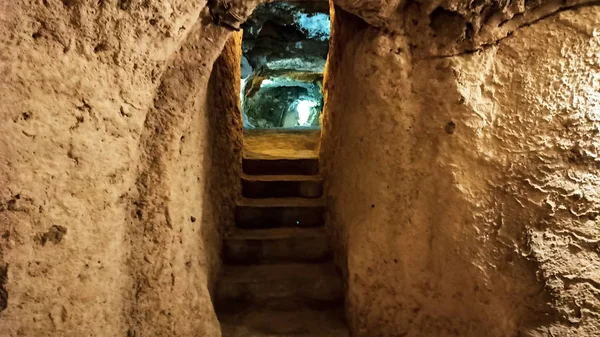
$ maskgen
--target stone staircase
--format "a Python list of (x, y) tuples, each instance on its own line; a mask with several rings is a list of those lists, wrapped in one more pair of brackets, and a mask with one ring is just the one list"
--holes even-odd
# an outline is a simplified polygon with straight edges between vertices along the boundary
[(255, 156), (251, 158), (243, 158), (242, 197), (236, 211), (236, 228), (225, 236), (223, 251), (224, 264), (216, 296), (216, 308), (224, 337), (349, 337), (343, 315), (343, 288), (340, 276), (332, 261), (332, 253), (328, 236), (323, 226), (324, 203), (322, 197), (323, 182), (318, 173), (318, 158), (261, 158)]

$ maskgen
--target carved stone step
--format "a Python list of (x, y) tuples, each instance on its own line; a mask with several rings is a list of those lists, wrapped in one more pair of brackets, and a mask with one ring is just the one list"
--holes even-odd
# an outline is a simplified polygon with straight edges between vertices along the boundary
[(335, 310), (312, 310), (300, 308), (288, 311), (259, 309), (255, 310), (249, 310), (232, 314), (220, 314), (219, 319), (221, 323), (223, 337), (271, 337), (275, 336), (280, 337), (350, 337), (345, 324), (345, 320), (343, 310), (339, 309)]
[(243, 172), (250, 175), (315, 175), (319, 173), (319, 169), (318, 158), (299, 158), (295, 159), (285, 158), (243, 158), (242, 161)]
[(234, 264), (258, 264), (288, 262), (322, 262), (331, 258), (331, 252), (329, 238), (324, 228), (277, 228), (273, 229), (243, 230), (237, 229), (227, 235), (224, 241), (223, 256), (225, 263)]
[(288, 264), (273, 264), (244, 266), (230, 265), (224, 265), (217, 292), (217, 305), (219, 311), (238, 310), (245, 308), (255, 307), (286, 310), (302, 307), (313, 308), (328, 308), (341, 306), (343, 299), (343, 292), (341, 278), (333, 263), (309, 264), (290, 263)]
[(317, 198), (322, 195), (323, 181), (321, 177), (317, 175), (305, 176), (307, 175), (246, 175), (245, 173), (242, 177), (242, 196), (250, 198), (283, 198), (290, 197)]
[(271, 228), (292, 227), (316, 227), (323, 225), (324, 207), (324, 201), (320, 199), (290, 198), (281, 198), (255, 199), (243, 198), (236, 208), (235, 218), (237, 227), (247, 229)]

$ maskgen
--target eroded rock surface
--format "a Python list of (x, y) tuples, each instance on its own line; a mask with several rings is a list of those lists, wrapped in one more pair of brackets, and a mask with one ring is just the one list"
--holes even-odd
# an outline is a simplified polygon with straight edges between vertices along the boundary
[(337, 13), (326, 87), (326, 103), (322, 156), (327, 162), (326, 175), (330, 225), (337, 241), (339, 262), (347, 271), (349, 315), (356, 336), (597, 336), (599, 323), (598, 222), (600, 173), (598, 163), (598, 76), (600, 7), (585, 7), (554, 14), (477, 53), (445, 58), (421, 59), (411, 52), (412, 35), (385, 33), (344, 12)]
[(339, 0), (334, 2), (347, 11), (357, 14), (370, 24), (393, 33), (411, 35), (411, 41), (409, 46), (413, 55), (419, 58), (442, 57), (471, 52), (492, 45), (509, 36), (518, 29), (535, 23), (548, 16), (561, 11), (599, 4), (597, 0), (573, 0), (569, 1), (555, 0), (514, 1), (492, 0), (442, 0), (420, 1), (396, 0), (389, 1), (373, 0), (369, 1)]
[(322, 71), (327, 57), (329, 36), (329, 6), (327, 1), (290, 1), (265, 3), (257, 7), (244, 25), (243, 54), (253, 68), (276, 70), (285, 69), (290, 70), (294, 69), (305, 71)]
[[(213, 84), (234, 106), (205, 101), (213, 66), (231, 31), (212, 24), (204, 2), (170, 1), (45, 1), (4, 2), (0, 6), (0, 50), (1, 94), (0, 157), (0, 331), (2, 336), (131, 336), (188, 335), (219, 336), (219, 328), (208, 293), (218, 265), (219, 238), (218, 230), (230, 212), (226, 203), (214, 204), (202, 198), (216, 189), (208, 181), (226, 180), (230, 171), (218, 169), (208, 145), (217, 150), (222, 161), (232, 160), (235, 141), (223, 141), (213, 131), (214, 118), (208, 119), (212, 109), (238, 116), (238, 98), (221, 83)], [(224, 184), (213, 200), (235, 192), (235, 184)], [(230, 122), (221, 126), (234, 134), (238, 123)], [(237, 63), (228, 65), (232, 76), (238, 76)], [(237, 7), (242, 13), (250, 7)]]
[[(330, 220), (335, 229), (338, 259), (347, 272), (350, 321), (356, 336), (598, 336), (598, 148), (598, 3), (587, 1), (433, 1), (425, 2), (336, 0), (336, 4), (366, 20), (350, 19), (337, 31), (336, 56), (331, 58), (326, 138), (323, 153), (328, 166)], [(229, 221), (230, 196), (235, 192), (234, 165), (239, 120), (218, 114), (237, 108), (236, 89), (218, 79), (240, 75), (232, 68), (213, 73), (213, 66), (232, 31), (214, 24), (204, 1), (47, 0), (39, 1), (4, 1), (0, 6), (0, 117), (0, 331), (7, 336), (220, 336), (210, 297), (218, 262), (220, 227)], [(245, 19), (260, 1), (231, 1), (235, 16)], [(231, 56), (224, 56), (222, 67), (233, 67)]]

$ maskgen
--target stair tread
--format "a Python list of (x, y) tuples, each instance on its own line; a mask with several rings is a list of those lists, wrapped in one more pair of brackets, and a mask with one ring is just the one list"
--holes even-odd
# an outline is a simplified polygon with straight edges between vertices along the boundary
[(247, 230), (236, 228), (226, 236), (226, 240), (275, 240), (293, 238), (305, 238), (326, 237), (327, 233), (325, 229), (321, 227), (317, 227), (315, 228), (280, 228), (258, 229), (253, 229)]
[(288, 181), (292, 182), (313, 181), (321, 181), (324, 179), (319, 175), (254, 175), (242, 173), (242, 179), (249, 181), (280, 182), (284, 182)]
[(299, 281), (315, 279), (320, 280), (334, 279), (339, 280), (339, 275), (334, 263), (321, 263), (317, 264), (303, 263), (283, 263), (281, 264), (249, 265), (228, 265), (223, 270), (221, 282), (228, 283), (259, 283), (282, 280), (290, 280)]
[(323, 197), (317, 198), (300, 198), (295, 197), (291, 198), (241, 198), (239, 202), (238, 201), (238, 206), (245, 207), (320, 207), (325, 205), (325, 200)]
[(298, 158), (318, 156), (321, 130), (317, 128), (285, 129), (277, 128), (275, 129), (250, 129), (244, 130), (243, 145), (245, 157), (271, 157)]
[(349, 337), (348, 331), (345, 323), (343, 311), (341, 309), (329, 310), (313, 310), (300, 308), (295, 310), (288, 311), (284, 310), (268, 310), (260, 308), (252, 308), (254, 309), (232, 314), (220, 314), (219, 319), (222, 325), (223, 337), (297, 337), (301, 336), (306, 337)]

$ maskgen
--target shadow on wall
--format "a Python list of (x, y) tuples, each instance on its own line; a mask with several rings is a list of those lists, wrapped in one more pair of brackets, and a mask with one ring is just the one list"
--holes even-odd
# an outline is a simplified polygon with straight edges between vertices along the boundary
[(207, 260), (214, 264), (209, 270), (208, 280), (211, 296), (213, 292), (220, 268), (221, 235), (227, 228), (233, 224), (233, 215), (237, 197), (241, 192), (240, 180), (242, 139), (243, 133), (239, 97), (240, 83), (236, 79), (240, 77), (241, 33), (234, 33), (226, 44), (222, 53), (215, 63), (208, 84), (207, 97), (208, 143), (205, 148), (203, 161), (206, 168), (204, 177), (203, 208), (201, 224), (214, 224), (214, 226), (201, 226), (203, 242), (205, 247), (210, 247), (213, 251), (207, 252)]

